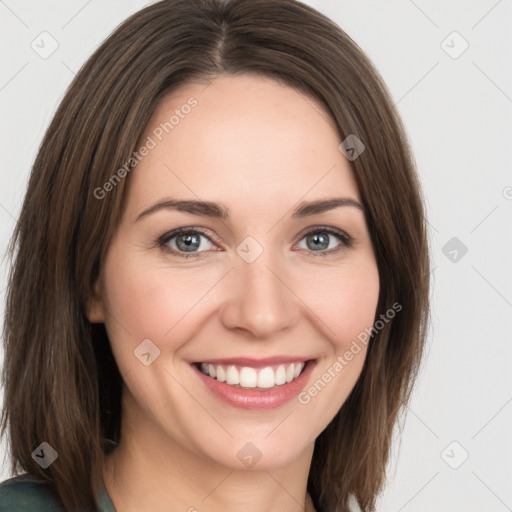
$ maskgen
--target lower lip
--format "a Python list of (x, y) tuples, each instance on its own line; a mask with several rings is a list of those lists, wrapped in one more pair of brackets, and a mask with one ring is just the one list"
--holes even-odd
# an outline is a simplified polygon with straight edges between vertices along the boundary
[(211, 391), (218, 397), (233, 407), (241, 409), (258, 410), (275, 409), (285, 404), (297, 396), (304, 387), (315, 365), (315, 361), (309, 360), (300, 375), (295, 379), (288, 383), (271, 388), (262, 390), (258, 390), (253, 388), (242, 388), (232, 386), (221, 382), (202, 373), (196, 365), (192, 365), (196, 372), (207, 387)]

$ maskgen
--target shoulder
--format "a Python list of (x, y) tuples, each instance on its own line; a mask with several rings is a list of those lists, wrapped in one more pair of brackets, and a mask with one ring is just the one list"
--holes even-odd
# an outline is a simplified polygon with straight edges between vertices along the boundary
[(21, 512), (25, 511), (36, 512), (64, 512), (60, 505), (55, 493), (49, 485), (42, 482), (29, 475), (22, 475), (11, 478), (0, 483), (0, 512)]

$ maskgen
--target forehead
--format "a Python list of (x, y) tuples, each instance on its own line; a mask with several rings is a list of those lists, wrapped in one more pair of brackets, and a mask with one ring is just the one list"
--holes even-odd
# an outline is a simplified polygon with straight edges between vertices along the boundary
[(145, 129), (138, 145), (152, 146), (131, 173), (128, 195), (128, 210), (142, 207), (167, 195), (184, 199), (200, 199), (238, 205), (239, 209), (250, 208), (253, 213), (268, 210), (270, 204), (290, 207), (301, 199), (310, 200), (340, 194), (360, 200), (357, 186), (348, 161), (338, 148), (341, 141), (333, 120), (320, 103), (292, 88), (258, 75), (221, 76), (208, 83), (192, 83), (181, 86), (161, 101)]

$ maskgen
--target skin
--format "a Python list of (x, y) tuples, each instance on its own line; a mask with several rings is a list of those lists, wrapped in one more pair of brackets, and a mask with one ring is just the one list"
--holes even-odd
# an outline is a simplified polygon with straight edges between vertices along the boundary
[[(320, 103), (291, 88), (257, 75), (219, 76), (208, 84), (185, 84), (161, 101), (141, 138), (141, 143), (192, 95), (199, 103), (131, 172), (122, 220), (106, 255), (88, 312), (90, 322), (104, 322), (124, 382), (121, 444), (105, 462), (104, 482), (118, 512), (221, 511), (314, 511), (306, 486), (315, 440), (336, 414), (359, 378), (366, 352), (366, 346), (306, 406), (295, 399), (275, 410), (242, 410), (231, 407), (212, 394), (191, 368), (191, 361), (228, 357), (306, 356), (317, 361), (305, 389), (322, 377), (362, 330), (373, 325), (379, 292), (379, 274), (363, 211), (350, 205), (292, 220), (291, 211), (301, 202), (339, 196), (362, 202), (348, 161), (338, 148), (341, 141), (333, 121)], [(167, 252), (157, 245), (159, 237), (179, 227), (201, 227), (212, 241), (200, 236), (199, 257), (184, 258)], [(136, 221), (139, 214), (162, 199), (206, 200), (224, 204), (231, 211), (228, 219), (211, 218), (172, 209), (159, 210)], [(319, 227), (333, 227), (351, 236), (351, 247), (330, 234), (328, 249), (317, 250), (305, 235), (323, 233)], [(159, 357), (146, 367), (133, 354), (143, 339), (150, 339), (160, 350)], [(248, 235), (254, 238), (264, 250), (256, 260), (249, 264), (235, 250)], [(247, 469), (237, 457), (237, 452), (249, 441), (263, 454), (257, 464)], [(166, 244), (182, 253), (176, 237)]]

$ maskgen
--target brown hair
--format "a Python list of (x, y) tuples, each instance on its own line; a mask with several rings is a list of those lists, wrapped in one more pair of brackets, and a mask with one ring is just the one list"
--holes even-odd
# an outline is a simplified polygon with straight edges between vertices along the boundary
[[(52, 484), (68, 511), (95, 510), (103, 459), (119, 442), (122, 381), (103, 324), (90, 324), (85, 313), (102, 261), (120, 219), (128, 177), (119, 181), (100, 201), (94, 191), (106, 183), (131, 156), (158, 102), (178, 85), (212, 79), (220, 74), (255, 73), (274, 78), (322, 102), (339, 129), (340, 142), (354, 133), (367, 147), (351, 164), (360, 191), (377, 260), (381, 286), (376, 319), (398, 302), (403, 310), (372, 336), (362, 373), (345, 404), (316, 441), (308, 485), (315, 506), (326, 511), (347, 510), (350, 495), (354, 495), (363, 511), (372, 510), (383, 484), (393, 428), (408, 399), (421, 359), (428, 321), (429, 266), (424, 209), (414, 163), (402, 124), (384, 83), (363, 51), (334, 23), (310, 7), (293, 0), (164, 0), (142, 9), (120, 25), (83, 66), (68, 89), (46, 133), (33, 167), (23, 207), (9, 247), (10, 258), (14, 260), (9, 278), (4, 329), (5, 357), (3, 376), (5, 394), (1, 433), (8, 431), (13, 474), (23, 470)], [(58, 450), (58, 460), (44, 471), (31, 457), (32, 451), (44, 440)]]

